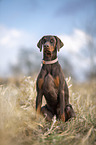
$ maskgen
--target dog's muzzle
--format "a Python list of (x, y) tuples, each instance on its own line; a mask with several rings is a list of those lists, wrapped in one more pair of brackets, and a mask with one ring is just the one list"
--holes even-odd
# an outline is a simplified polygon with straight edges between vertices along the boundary
[(44, 49), (48, 49), (49, 47), (49, 45), (48, 44), (44, 44)]

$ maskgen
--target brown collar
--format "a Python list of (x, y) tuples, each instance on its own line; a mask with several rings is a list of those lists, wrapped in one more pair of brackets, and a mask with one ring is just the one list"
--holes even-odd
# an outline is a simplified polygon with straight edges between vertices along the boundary
[(48, 61), (42, 60), (42, 64), (53, 64), (57, 62), (58, 60), (58, 58), (55, 59), (50, 61)]

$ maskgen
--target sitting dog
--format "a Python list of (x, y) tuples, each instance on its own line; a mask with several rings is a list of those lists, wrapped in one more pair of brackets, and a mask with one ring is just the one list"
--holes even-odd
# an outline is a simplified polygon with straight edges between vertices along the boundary
[[(75, 113), (73, 109), (71, 104), (69, 104), (69, 93), (67, 84), (64, 78), (64, 75), (60, 65), (58, 61), (57, 55), (57, 51), (59, 51), (61, 47), (63, 47), (64, 44), (63, 43), (57, 36), (52, 36), (50, 35), (46, 36), (45, 36), (40, 39), (37, 45), (41, 52), (43, 47), (43, 54), (42, 67), (37, 79), (36, 86), (37, 92), (36, 103), (36, 107), (37, 113), (42, 113), (40, 114), (46, 115), (46, 119), (50, 122), (55, 114), (57, 118), (58, 118), (65, 122), (66, 121), (73, 117), (75, 117)], [(42, 97), (44, 96), (46, 100), (46, 105), (42, 107), (41, 108), (42, 102)]]

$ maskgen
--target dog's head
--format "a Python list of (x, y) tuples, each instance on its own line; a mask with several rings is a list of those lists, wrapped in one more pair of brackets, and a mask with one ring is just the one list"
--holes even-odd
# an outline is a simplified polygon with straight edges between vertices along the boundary
[(57, 49), (59, 51), (61, 47), (63, 47), (64, 44), (63, 43), (57, 36), (47, 35), (48, 36), (43, 36), (39, 41), (37, 44), (38, 48), (40, 48), (40, 51), (42, 51), (42, 47), (43, 47), (43, 51), (44, 59), (45, 59), (49, 58), (54, 59), (53, 57), (56, 57), (57, 53)]

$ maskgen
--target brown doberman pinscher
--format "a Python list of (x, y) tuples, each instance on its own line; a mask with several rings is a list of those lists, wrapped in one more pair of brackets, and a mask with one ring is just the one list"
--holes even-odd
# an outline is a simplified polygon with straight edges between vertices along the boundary
[[(58, 61), (57, 54), (57, 50), (59, 51), (61, 47), (63, 47), (64, 44), (63, 43), (57, 36), (53, 36), (50, 35), (46, 36), (45, 36), (40, 39), (37, 45), (40, 49), (41, 52), (43, 47), (43, 54), (42, 67), (37, 79), (36, 85), (37, 91), (36, 103), (36, 107), (37, 113), (40, 113), (44, 115), (45, 116), (46, 114), (46, 119), (50, 122), (55, 114), (57, 118), (58, 118), (65, 122), (66, 121), (73, 117), (75, 117), (75, 113), (73, 109), (71, 104), (69, 104), (69, 93), (67, 84), (64, 78), (64, 75), (60, 65)], [(44, 96), (46, 100), (46, 105), (42, 107), (41, 108), (42, 102), (42, 97)]]

